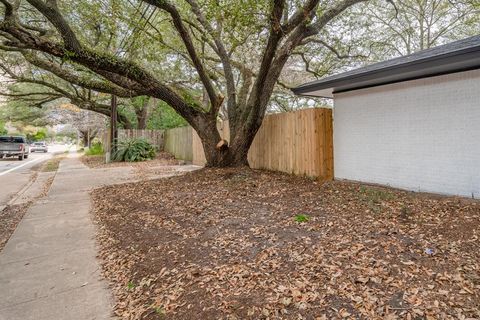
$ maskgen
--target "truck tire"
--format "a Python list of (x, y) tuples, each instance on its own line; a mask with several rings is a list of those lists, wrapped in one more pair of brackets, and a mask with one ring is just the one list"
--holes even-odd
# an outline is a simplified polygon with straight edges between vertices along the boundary
[(18, 156), (18, 160), (21, 161), (24, 159), (24, 155), (23, 154)]

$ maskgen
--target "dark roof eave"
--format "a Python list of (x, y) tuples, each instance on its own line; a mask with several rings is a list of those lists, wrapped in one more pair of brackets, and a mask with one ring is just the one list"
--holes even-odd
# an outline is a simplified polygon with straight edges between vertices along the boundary
[(324, 89), (332, 89), (336, 92), (341, 92), (382, 85), (392, 83), (422, 78), (480, 68), (480, 46), (475, 46), (430, 57), (419, 60), (415, 60), (401, 64), (386, 67), (351, 75), (337, 76), (333, 79), (326, 78), (322, 80), (314, 81), (292, 89), (293, 92), (297, 95), (311, 96), (312, 92)]

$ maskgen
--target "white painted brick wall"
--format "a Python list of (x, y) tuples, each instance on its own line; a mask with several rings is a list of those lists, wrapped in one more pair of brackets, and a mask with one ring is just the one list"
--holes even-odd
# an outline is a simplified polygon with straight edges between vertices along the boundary
[(369, 88), (335, 95), (334, 120), (334, 169), (336, 178), (383, 184), (410, 190), (430, 192), (480, 198), (480, 70), (465, 72)]

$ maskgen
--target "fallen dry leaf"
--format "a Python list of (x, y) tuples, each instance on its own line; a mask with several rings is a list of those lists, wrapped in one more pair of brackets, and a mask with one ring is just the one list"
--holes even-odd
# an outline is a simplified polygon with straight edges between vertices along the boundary
[[(115, 313), (125, 319), (389, 319), (414, 319), (429, 317), (440, 319), (480, 318), (480, 254), (479, 245), (480, 203), (461, 198), (433, 196), (347, 182), (322, 183), (285, 174), (245, 169), (205, 169), (173, 178), (106, 187), (93, 192), (94, 210), (104, 274), (112, 284), (116, 300)], [(294, 218), (300, 214), (308, 216), (308, 222), (298, 223)], [(435, 251), (434, 255), (425, 254), (426, 247)]]

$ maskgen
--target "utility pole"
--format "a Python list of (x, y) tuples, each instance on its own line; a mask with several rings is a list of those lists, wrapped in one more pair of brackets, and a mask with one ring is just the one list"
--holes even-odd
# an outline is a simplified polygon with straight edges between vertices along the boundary
[(89, 118), (90, 114), (88, 111), (86, 114), (87, 133), (87, 145), (83, 147), (87, 148), (90, 148), (90, 120)]
[(111, 97), (111, 113), (110, 134), (110, 157), (113, 155), (116, 150), (116, 145), (118, 136), (117, 129), (117, 98), (114, 94)]

